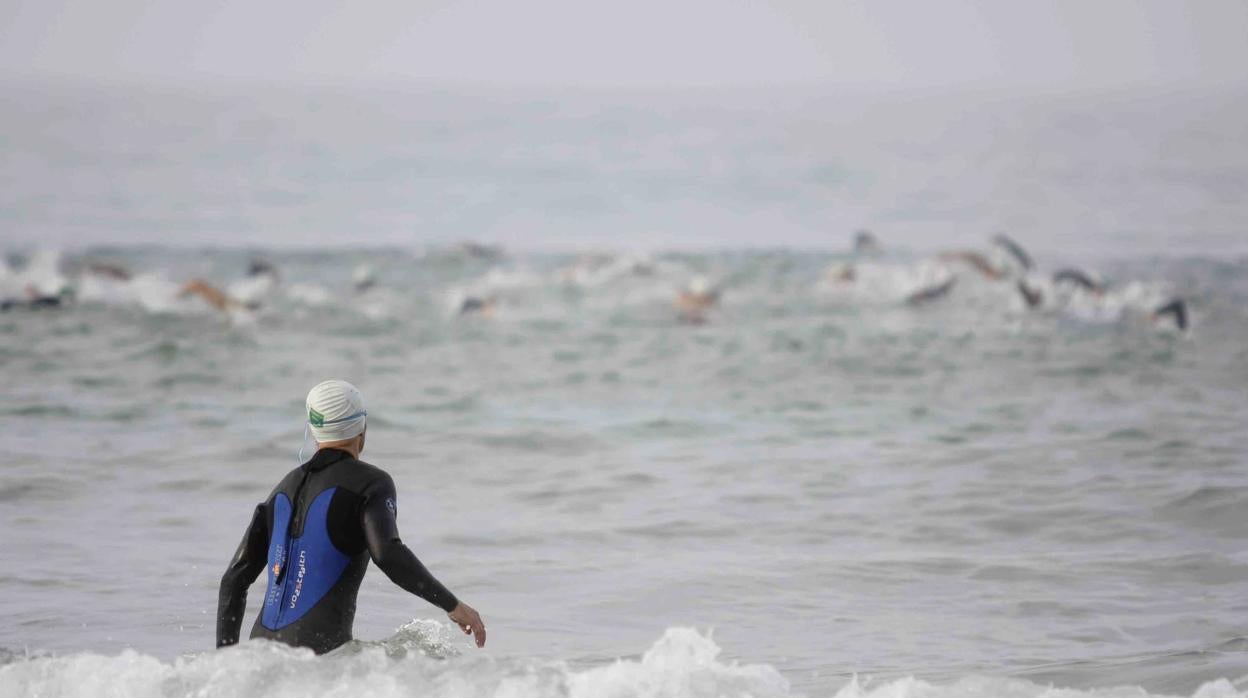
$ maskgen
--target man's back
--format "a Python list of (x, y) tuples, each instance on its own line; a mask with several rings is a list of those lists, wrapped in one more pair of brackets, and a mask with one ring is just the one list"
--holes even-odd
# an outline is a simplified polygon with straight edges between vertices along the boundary
[(250, 636), (271, 639), (323, 653), (351, 640), (358, 590), (371, 557), (396, 584), (451, 613), (458, 600), (425, 569), (399, 538), (396, 520), (396, 497), (392, 479), (383, 470), (358, 460), (344, 450), (325, 448), (283, 478), (266, 501), (256, 507), (252, 521), (235, 556), (222, 579), (218, 615), (217, 644), (221, 646), (237, 643), (248, 587), (264, 569), (268, 573), (263, 606)]

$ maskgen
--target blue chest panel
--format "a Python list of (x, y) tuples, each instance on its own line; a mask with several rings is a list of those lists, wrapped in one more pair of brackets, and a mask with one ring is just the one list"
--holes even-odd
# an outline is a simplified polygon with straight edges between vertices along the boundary
[(328, 528), (328, 511), (336, 488), (330, 488), (319, 494), (313, 501), (307, 511), (301, 537), (293, 538), (289, 535), (294, 511), (290, 500), (280, 492), (274, 499), (273, 529), (268, 552), (268, 583), (261, 619), (262, 625), (271, 630), (278, 630), (291, 624), (303, 617), (337, 582), (349, 564), (350, 558), (335, 547), (330, 540)]

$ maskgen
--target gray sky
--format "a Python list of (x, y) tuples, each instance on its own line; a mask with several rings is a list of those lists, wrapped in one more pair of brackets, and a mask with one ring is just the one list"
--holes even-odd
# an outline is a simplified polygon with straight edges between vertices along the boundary
[(1248, 62), (1248, 3), (1244, 0), (1036, 0), (897, 0), (754, 2), (743, 0), (526, 0), (379, 1), (360, 3), (326, 0), (155, 2), (148, 0), (6, 0), (0, 8), (0, 69), (11, 75), (59, 74), (92, 78), (249, 78), (295, 82), (429, 81), (622, 86), (759, 84), (798, 82), (895, 87), (922, 87), (978, 82), (1101, 86), (1128, 83), (1224, 83), (1245, 81)]

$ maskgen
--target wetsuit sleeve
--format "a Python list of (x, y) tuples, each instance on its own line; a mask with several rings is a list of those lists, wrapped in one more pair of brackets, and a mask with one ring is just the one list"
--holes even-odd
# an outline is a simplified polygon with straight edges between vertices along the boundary
[(433, 576), (401, 540), (397, 528), (395, 504), (395, 489), (392, 479), (387, 476), (377, 480), (367, 493), (362, 512), (362, 523), (369, 552), (373, 560), (394, 583), (407, 591), (420, 597), (449, 613), (459, 604), (457, 598)]
[(216, 646), (220, 647), (237, 644), (246, 607), (247, 590), (267, 564), (268, 524), (264, 504), (257, 506), (247, 530), (229, 566), (221, 579), (217, 617)]

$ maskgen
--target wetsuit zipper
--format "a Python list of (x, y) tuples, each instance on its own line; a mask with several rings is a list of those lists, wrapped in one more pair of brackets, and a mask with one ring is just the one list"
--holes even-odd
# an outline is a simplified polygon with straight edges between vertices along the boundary
[(287, 597), (289, 581), (289, 570), (291, 566), (295, 536), (294, 531), (296, 521), (303, 523), (299, 518), (304, 487), (310, 474), (309, 470), (305, 469), (299, 483), (295, 489), (294, 493), (291, 518), (287, 528), (287, 537), (285, 557), (285, 561), (280, 573), (279, 583), (282, 590), (276, 621), (276, 625), (280, 628), (287, 608)]

